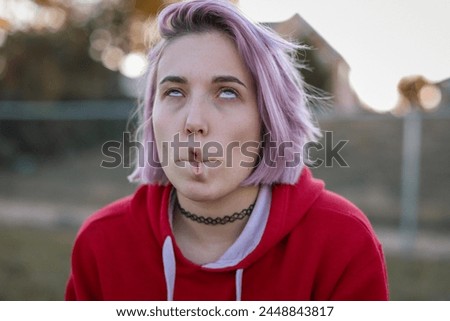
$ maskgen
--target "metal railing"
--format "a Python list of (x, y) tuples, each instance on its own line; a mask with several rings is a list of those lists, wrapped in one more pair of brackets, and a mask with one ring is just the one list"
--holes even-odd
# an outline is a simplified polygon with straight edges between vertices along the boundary
[(102, 100), (86, 101), (65, 101), (51, 102), (29, 101), (0, 101), (0, 120), (113, 120), (128, 119), (136, 106), (136, 101), (130, 100), (110, 100), (106, 101)]

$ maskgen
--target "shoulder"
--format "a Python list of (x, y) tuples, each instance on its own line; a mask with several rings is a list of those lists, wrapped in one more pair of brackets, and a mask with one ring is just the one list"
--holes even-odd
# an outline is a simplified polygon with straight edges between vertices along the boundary
[(128, 237), (129, 237), (137, 231), (147, 226), (149, 218), (148, 205), (150, 202), (152, 205), (152, 209), (159, 208), (161, 196), (165, 188), (160, 186), (146, 185), (140, 185), (133, 194), (117, 200), (107, 205), (95, 212), (84, 221), (79, 230), (77, 237), (77, 241), (80, 239), (86, 239), (91, 241), (94, 239), (101, 243)]
[(79, 230), (77, 235), (77, 239), (89, 237), (87, 236), (91, 235), (98, 235), (105, 232), (107, 230), (112, 229), (121, 225), (126, 215), (129, 211), (133, 197), (132, 195), (119, 199), (101, 208), (92, 214), (84, 221)]
[(372, 233), (372, 228), (367, 217), (360, 209), (347, 199), (337, 194), (326, 189), (323, 181), (315, 178), (307, 167), (302, 172), (298, 182), (294, 185), (277, 185), (273, 188), (272, 197), (272, 203), (280, 220), (290, 226), (309, 224), (317, 224), (321, 225), (321, 230), (329, 228), (332, 229), (350, 226)]
[(362, 211), (347, 199), (330, 191), (324, 190), (305, 218), (309, 229), (313, 230), (314, 242), (318, 245), (315, 249), (320, 249), (320, 257), (325, 266), (332, 266), (334, 270), (330, 273), (335, 277), (334, 288), (332, 298), (336, 300), (384, 300), (388, 298), (386, 265), (382, 245), (367, 217)]
[[(383, 299), (387, 297), (386, 287), (387, 281), (383, 250), (380, 242), (366, 215), (349, 200), (324, 188), (323, 184), (321, 189), (314, 181), (311, 175), (308, 183), (308, 178), (305, 174), (303, 179), (295, 186), (284, 187), (286, 197), (280, 199), (288, 204), (280, 214), (286, 217), (298, 217), (290, 233), (289, 240), (293, 250), (292, 257), (296, 257), (301, 253), (302, 260), (307, 261), (317, 268), (317, 275), (327, 280), (318, 292), (324, 292), (317, 297), (340, 299)], [(279, 201), (280, 207), (283, 202)]]
[(311, 211), (317, 216), (322, 219), (342, 221), (346, 223), (352, 223), (371, 230), (371, 225), (367, 217), (357, 206), (347, 199), (335, 193), (328, 190), (323, 190), (321, 194), (313, 205)]
[(79, 230), (77, 238), (84, 237), (91, 234), (94, 235), (98, 235), (119, 229), (123, 230), (131, 216), (133, 211), (132, 209), (138, 202), (138, 206), (145, 206), (145, 202), (147, 189), (147, 186), (143, 185), (137, 189), (134, 194), (121, 198), (110, 203), (101, 208), (92, 214), (84, 221)]
[(106, 221), (111, 221), (119, 219), (125, 215), (129, 210), (133, 195), (127, 196), (114, 201), (106, 205), (95, 212), (90, 216), (88, 218), (83, 224), (82, 229), (88, 227), (86, 226), (95, 225)]
[(327, 239), (331, 241), (350, 243), (352, 247), (367, 246), (379, 248), (381, 245), (369, 220), (365, 214), (355, 205), (347, 199), (333, 192), (324, 189), (320, 195), (312, 205), (305, 217), (305, 221), (309, 224), (316, 226)]

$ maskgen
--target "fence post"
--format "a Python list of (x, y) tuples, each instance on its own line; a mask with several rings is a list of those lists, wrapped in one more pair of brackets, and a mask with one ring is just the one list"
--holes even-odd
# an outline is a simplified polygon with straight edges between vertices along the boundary
[(406, 255), (411, 255), (415, 248), (418, 225), (418, 202), (420, 183), (420, 163), (421, 153), (422, 119), (420, 112), (417, 108), (413, 108), (411, 112), (404, 116), (403, 136), (402, 163), (401, 215), (400, 222), (400, 230), (402, 237), (402, 247)]

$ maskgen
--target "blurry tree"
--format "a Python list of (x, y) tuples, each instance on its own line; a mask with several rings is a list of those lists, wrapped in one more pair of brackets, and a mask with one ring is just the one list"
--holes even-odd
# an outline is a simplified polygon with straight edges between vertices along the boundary
[(432, 82), (420, 75), (416, 75), (412, 76), (407, 76), (402, 78), (399, 83), (397, 88), (400, 95), (400, 98), (395, 111), (396, 114), (404, 114), (408, 112), (412, 109), (419, 109), (425, 111), (433, 111), (438, 107), (442, 100), (442, 90), (440, 89), (438, 84)]
[(114, 74), (91, 59), (86, 50), (88, 39), (85, 29), (68, 26), (62, 31), (46, 35), (20, 32), (8, 37), (7, 44), (2, 52), (6, 57), (6, 69), (0, 83), (1, 90), (0, 99), (7, 100), (57, 100), (80, 99), (117, 98), (118, 94), (117, 82)]
[[(131, 68), (143, 68), (145, 60), (145, 31), (148, 22), (167, 1), (157, 0), (98, 0), (88, 3), (78, 0), (0, 0), (3, 4), (5, 16), (0, 18), (0, 100), (62, 100), (85, 99), (112, 99), (125, 97), (118, 88), (119, 71), (130, 77), (136, 77), (141, 74), (140, 70), (129, 73)], [(135, 64), (123, 67), (127, 59)], [(136, 65), (136, 57), (140, 58), (140, 65)]]
[[(105, 99), (125, 98), (119, 88), (120, 64), (131, 53), (143, 53), (146, 49), (144, 43), (144, 37), (146, 22), (162, 3), (162, 1), (92, 0), (88, 6), (85, 1), (71, 0), (0, 0), (0, 21), (0, 100), (60, 100)], [(111, 137), (112, 133), (120, 133), (124, 128), (123, 122), (109, 122), (87, 121), (80, 122), (54, 121), (24, 121), (0, 120), (0, 167), (4, 166), (22, 169), (23, 159), (29, 164), (37, 160), (87, 147)], [(145, 6), (151, 2), (152, 6)]]

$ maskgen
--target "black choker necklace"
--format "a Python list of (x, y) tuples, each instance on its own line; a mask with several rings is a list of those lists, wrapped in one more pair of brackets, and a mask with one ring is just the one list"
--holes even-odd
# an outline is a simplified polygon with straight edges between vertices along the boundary
[(240, 212), (236, 212), (231, 215), (227, 215), (223, 217), (216, 217), (218, 218), (200, 216), (192, 213), (182, 208), (177, 199), (176, 204), (182, 215), (196, 222), (201, 223), (208, 225), (216, 225), (220, 224), (222, 225), (233, 222), (237, 220), (241, 220), (248, 216), (250, 216), (255, 204), (251, 204), (248, 208), (244, 209)]

